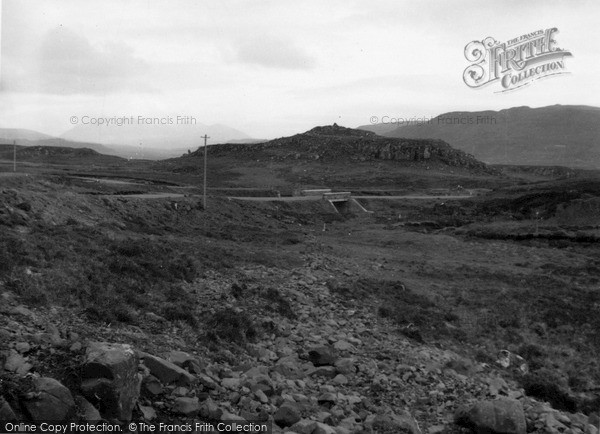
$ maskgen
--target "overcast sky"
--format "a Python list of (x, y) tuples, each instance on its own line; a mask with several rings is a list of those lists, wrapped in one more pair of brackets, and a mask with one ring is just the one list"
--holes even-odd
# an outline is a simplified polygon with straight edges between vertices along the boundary
[[(523, 105), (582, 104), (599, 106), (600, 46), (600, 3), (596, 0), (471, 1), (359, 0), (264, 0), (256, 1), (236, 0), (213, 1), (1, 0), (1, 56), (0, 127), (27, 128), (58, 135), (71, 128), (70, 116), (194, 116), (200, 123), (219, 123), (235, 127), (254, 137), (269, 138), (290, 135), (332, 122), (351, 127), (369, 123), (372, 116), (393, 117), (433, 116), (452, 110), (499, 109)], [(521, 90), (498, 94), (498, 85), (475, 90), (466, 86), (461, 76), (469, 63), (464, 57), (465, 44), (490, 36), (503, 42), (535, 30), (558, 27), (557, 45), (574, 53), (565, 63), (570, 74), (541, 80)]]

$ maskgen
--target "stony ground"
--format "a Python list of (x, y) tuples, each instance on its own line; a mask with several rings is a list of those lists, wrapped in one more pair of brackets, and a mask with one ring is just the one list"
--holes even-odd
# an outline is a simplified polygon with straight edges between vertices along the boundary
[[(457, 304), (457, 294), (472, 299), (482, 296), (479, 317), (491, 317), (501, 299), (487, 298), (485, 290), (502, 285), (504, 297), (513, 297), (513, 288), (537, 289), (534, 283), (559, 263), (565, 265), (555, 280), (544, 280), (543, 285), (562, 285), (564, 276), (580, 276), (570, 283), (578, 287), (580, 296), (595, 285), (595, 271), (581, 267), (594, 257), (577, 245), (565, 251), (546, 244), (529, 245), (465, 237), (450, 230), (432, 230), (424, 226), (397, 225), (396, 210), (345, 219), (282, 205), (253, 205), (223, 200), (209, 219), (191, 198), (145, 202), (88, 195), (73, 186), (60, 190), (55, 180), (18, 182), (3, 190), (2, 234), (6, 253), (17, 239), (44, 252), (31, 252), (27, 261), (17, 262), (1, 280), (0, 327), (0, 419), (34, 420), (58, 419), (185, 422), (230, 420), (273, 421), (274, 432), (331, 433), (552, 432), (598, 434), (598, 412), (554, 410), (550, 404), (526, 395), (520, 380), (531, 367), (532, 358), (505, 357), (497, 352), (509, 342), (502, 332), (522, 335), (508, 349), (523, 348), (523, 339), (533, 339), (529, 326), (500, 326), (468, 321), (469, 300)], [(173, 283), (159, 271), (152, 271), (157, 286), (139, 296), (161, 302), (119, 299), (126, 311), (113, 309), (115, 318), (107, 321), (102, 305), (93, 310), (81, 300), (47, 297), (40, 303), (17, 282), (41, 282), (64, 278), (64, 284), (85, 285), (85, 280), (75, 280), (77, 269), (51, 274), (66, 258), (51, 249), (50, 241), (63, 249), (64, 236), (73, 247), (66, 257), (77, 267), (89, 266), (83, 255), (98, 263), (95, 272), (112, 268), (111, 254), (128, 267), (127, 257), (140, 264), (147, 260), (142, 251), (125, 248), (143, 240), (165, 245), (194, 246), (188, 253), (202, 264)], [(143, 279), (138, 270), (124, 267), (118, 270), (123, 278), (107, 296), (121, 296), (122, 288), (141, 289), (126, 279)], [(589, 348), (553, 359), (560, 370), (569, 359), (594, 364), (583, 356)], [(563, 339), (570, 331), (549, 329), (540, 346)], [(163, 306), (174, 298), (181, 302), (175, 315)], [(150, 254), (175, 255), (173, 250), (154, 251)], [(93, 233), (95, 238), (78, 238), (80, 232)], [(156, 256), (155, 264), (169, 264)], [(431, 217), (422, 211), (421, 222)], [(574, 350), (564, 344), (560, 351)]]

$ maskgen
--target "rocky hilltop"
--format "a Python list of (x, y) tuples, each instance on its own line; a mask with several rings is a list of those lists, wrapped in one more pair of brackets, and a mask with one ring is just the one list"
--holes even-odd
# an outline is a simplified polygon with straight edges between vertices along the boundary
[[(318, 126), (304, 133), (269, 141), (264, 143), (248, 145), (242, 144), (227, 144), (209, 147), (212, 156), (234, 156), (241, 159), (265, 159), (273, 161), (283, 161), (304, 160), (324, 162), (341, 161), (355, 162), (376, 161), (390, 161), (412, 165), (441, 165), (450, 167), (463, 168), (477, 172), (488, 173), (495, 173), (495, 171), (465, 152), (453, 148), (442, 140), (402, 139), (381, 137), (369, 131), (346, 128), (336, 124), (329, 126)], [(201, 148), (189, 155), (202, 157), (204, 152)]]

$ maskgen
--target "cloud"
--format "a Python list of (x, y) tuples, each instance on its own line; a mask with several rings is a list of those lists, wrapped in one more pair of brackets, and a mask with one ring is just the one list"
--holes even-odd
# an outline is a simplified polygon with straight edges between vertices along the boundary
[(94, 46), (83, 36), (67, 28), (60, 26), (46, 32), (37, 47), (20, 55), (13, 50), (11, 56), (6, 59), (6, 71), (5, 90), (21, 92), (33, 92), (51, 94), (103, 94), (126, 91), (148, 91), (151, 89), (140, 78), (144, 76), (147, 66), (143, 61), (135, 57), (132, 49), (120, 42), (107, 42), (100, 46)]
[(41, 88), (43, 92), (63, 94), (82, 93), (108, 93), (125, 90), (140, 90), (135, 81), (143, 73), (145, 66), (144, 62), (134, 57), (133, 52), (127, 45), (115, 42), (106, 43), (101, 47), (96, 48), (85, 38), (67, 29), (60, 27), (49, 31), (41, 46), (38, 66)]
[(293, 41), (284, 38), (271, 35), (254, 35), (242, 40), (238, 40), (235, 48), (236, 54), (236, 60), (242, 63), (253, 64), (270, 68), (291, 69), (310, 69), (314, 67), (316, 63), (314, 58), (307, 53), (306, 51), (295, 45)]

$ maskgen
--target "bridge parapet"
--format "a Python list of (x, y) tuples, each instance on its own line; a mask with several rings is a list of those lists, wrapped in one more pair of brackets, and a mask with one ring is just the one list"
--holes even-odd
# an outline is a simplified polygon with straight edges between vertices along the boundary
[(332, 202), (345, 202), (351, 199), (351, 192), (331, 192), (327, 193), (323, 193), (323, 199)]
[(320, 196), (326, 193), (331, 193), (331, 189), (303, 189), (305, 190), (300, 190), (300, 195), (303, 196)]

